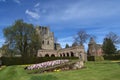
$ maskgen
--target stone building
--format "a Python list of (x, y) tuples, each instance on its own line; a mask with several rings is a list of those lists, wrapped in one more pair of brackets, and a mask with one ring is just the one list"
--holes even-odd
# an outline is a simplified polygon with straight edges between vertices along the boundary
[(54, 43), (54, 33), (50, 31), (51, 30), (47, 27), (37, 27), (36, 29), (37, 33), (41, 36), (42, 34), (42, 49), (39, 50), (37, 56), (40, 57), (73, 57), (71, 56), (77, 57), (81, 56), (82, 60), (85, 60), (86, 58), (86, 56), (84, 46), (76, 46), (68, 48), (66, 48), (62, 49), (59, 43)]
[(96, 44), (96, 43), (93, 38), (91, 38), (89, 43), (88, 46), (88, 56), (99, 56), (103, 55), (102, 45), (100, 44)]
[(54, 33), (52, 31), (51, 33), (49, 27), (44, 27), (38, 26), (40, 27), (36, 27), (36, 30), (40, 37), (41, 37), (42, 41), (42, 49), (54, 50)]

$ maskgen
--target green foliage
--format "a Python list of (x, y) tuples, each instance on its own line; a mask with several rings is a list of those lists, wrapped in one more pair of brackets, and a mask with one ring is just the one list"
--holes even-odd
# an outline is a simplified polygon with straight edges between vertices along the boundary
[(120, 50), (116, 50), (118, 51), (115, 53), (120, 54)]
[(111, 39), (114, 44), (120, 44), (120, 36), (116, 34), (113, 32), (109, 32), (106, 36), (106, 38)]
[(69, 48), (69, 46), (70, 45), (66, 44), (65, 48)]
[(40, 40), (37, 34), (36, 33), (34, 26), (31, 24), (29, 24), (22, 21), (24, 20), (17, 20), (14, 24), (8, 27), (3, 30), (4, 34), (4, 35), (6, 39), (7, 50), (5, 51), (12, 50), (20, 54), (24, 57), (29, 56), (33, 56), (36, 55), (32, 53), (36, 53), (39, 48), (41, 47)]
[(95, 60), (94, 56), (87, 56), (87, 60), (90, 61), (95, 61)]
[(120, 54), (113, 54), (109, 55), (105, 55), (103, 56), (105, 60), (120, 60)]
[(87, 57), (88, 61), (103, 61), (104, 59), (104, 57), (102, 56), (89, 56)]
[(85, 63), (85, 65), (87, 68), (75, 70), (65, 71), (56, 72), (52, 72), (41, 74), (27, 74), (26, 70), (24, 70), (24, 67), (26, 67), (21, 65), (17, 66), (8, 66), (4, 68), (1, 70), (0, 71), (0, 80), (119, 80), (120, 78), (120, 63), (118, 63), (107, 61), (108, 62), (104, 61), (102, 62), (89, 62)]
[(95, 56), (95, 61), (103, 61), (104, 59), (104, 57), (102, 56)]
[(114, 44), (113, 43), (111, 39), (107, 38), (105, 38), (103, 44), (102, 48), (104, 53), (107, 54), (112, 54), (116, 53), (116, 49)]
[(78, 57), (2, 57), (1, 60), (2, 60), (2, 64), (5, 65), (9, 66), (10, 65), (17, 65), (30, 64), (41, 63), (42, 62), (54, 60), (61, 59), (70, 59), (71, 60), (78, 59)]
[(16, 54), (17, 54), (14, 49), (10, 49), (8, 44), (3, 45), (1, 48), (0, 48), (2, 56), (12, 57)]

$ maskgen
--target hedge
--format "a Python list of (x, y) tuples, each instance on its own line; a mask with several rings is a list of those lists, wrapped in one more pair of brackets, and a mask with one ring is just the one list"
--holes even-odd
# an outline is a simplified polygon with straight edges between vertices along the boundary
[(2, 62), (2, 65), (8, 65), (6, 66), (14, 65), (18, 65), (31, 64), (39, 63), (47, 61), (55, 60), (60, 59), (79, 59), (76, 57), (25, 57), (27, 58), (19, 57), (3, 57), (1, 58)]
[(94, 56), (87, 56), (87, 60), (90, 61), (95, 61), (95, 60)]
[(110, 55), (105, 55), (103, 56), (105, 60), (120, 60), (120, 54), (114, 54)]
[(87, 59), (89, 61), (97, 61), (110, 60), (120, 60), (120, 54), (112, 54), (110, 55), (98, 56), (94, 57), (96, 56), (88, 56)]
[(104, 57), (102, 56), (95, 56), (95, 61), (103, 61), (104, 59)]

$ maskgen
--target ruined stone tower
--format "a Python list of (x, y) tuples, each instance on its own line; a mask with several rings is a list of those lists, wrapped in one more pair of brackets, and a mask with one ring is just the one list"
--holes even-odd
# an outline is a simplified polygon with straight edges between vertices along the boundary
[(49, 27), (39, 26), (37, 28), (36, 26), (36, 31), (38, 35), (39, 35), (41, 40), (43, 41), (41, 41), (42, 47), (41, 45), (42, 49), (39, 49), (37, 55), (39, 57), (79, 57), (81, 54), (81, 59), (85, 61), (86, 57), (85, 59), (86, 56), (84, 48), (84, 46), (78, 46), (80, 45), (68, 48), (66, 48), (62, 49), (59, 43), (55, 42), (54, 41), (54, 33), (50, 31)]
[(38, 26), (37, 28), (36, 26), (36, 30), (39, 35), (40, 37), (41, 35), (42, 43), (42, 49), (53, 50), (54, 50), (54, 33), (52, 31), (51, 33), (49, 27)]
[(91, 38), (89, 43), (88, 46), (88, 55), (93, 56), (95, 55), (96, 51), (96, 43), (93, 38)]
[(96, 43), (93, 38), (91, 38), (89, 43), (88, 46), (88, 56), (101, 56), (102, 54), (102, 45), (100, 44), (96, 44)]

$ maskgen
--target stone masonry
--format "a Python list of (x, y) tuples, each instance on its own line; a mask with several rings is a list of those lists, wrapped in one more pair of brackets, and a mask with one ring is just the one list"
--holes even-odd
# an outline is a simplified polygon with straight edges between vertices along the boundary
[(88, 56), (99, 56), (103, 55), (102, 45), (100, 44), (96, 44), (95, 40), (92, 38), (91, 38), (89, 43), (88, 46)]
[(70, 57), (74, 56), (75, 57), (79, 57), (80, 56), (82, 60), (86, 61), (84, 60), (86, 60), (86, 56), (84, 46), (76, 46), (68, 48), (64, 48), (64, 49), (61, 48), (59, 43), (55, 44), (54, 41), (54, 34), (52, 31), (51, 33), (49, 27), (44, 27), (38, 26), (36, 29), (37, 33), (41, 36), (43, 37), (41, 37), (42, 39), (42, 49), (40, 50), (38, 50), (38, 52), (37, 56), (40, 57)]
[(54, 50), (54, 33), (52, 32), (50, 32), (49, 27), (42, 27), (40, 26), (36, 28), (37, 33), (41, 36), (42, 36), (41, 40), (42, 38), (42, 49)]

